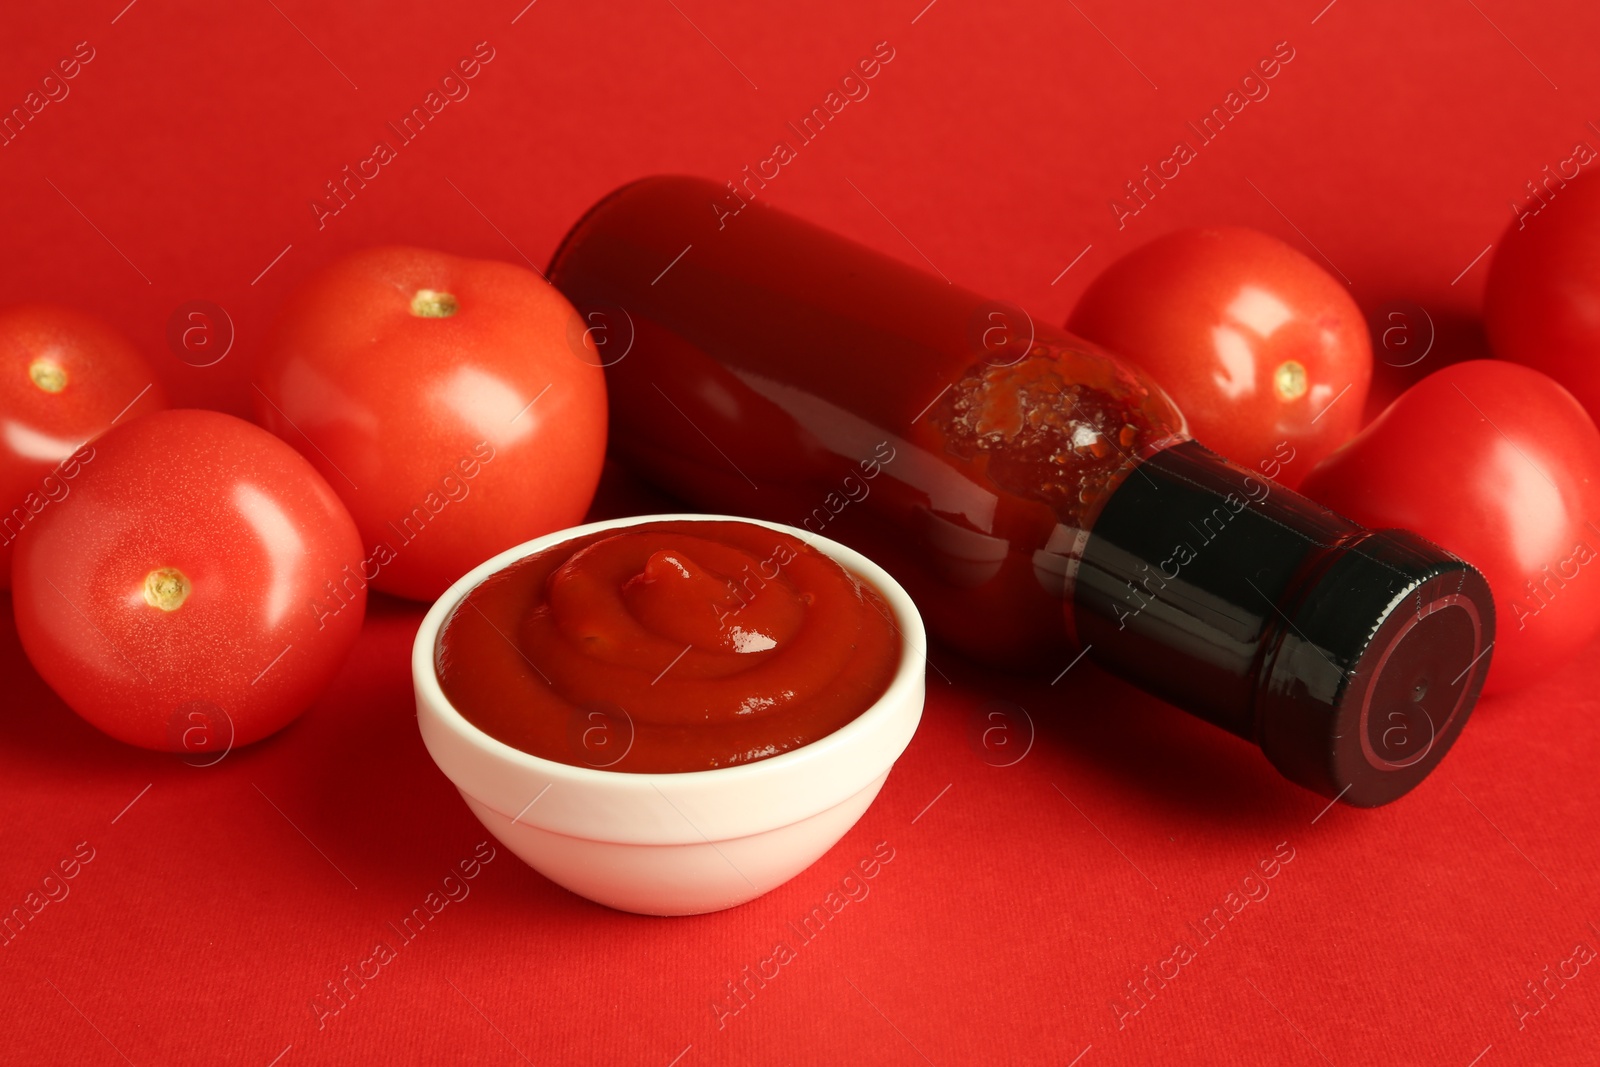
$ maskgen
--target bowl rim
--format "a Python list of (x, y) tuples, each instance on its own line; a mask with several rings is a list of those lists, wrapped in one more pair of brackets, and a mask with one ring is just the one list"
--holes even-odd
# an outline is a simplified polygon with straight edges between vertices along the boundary
[[(484, 755), (543, 776), (550, 782), (634, 792), (656, 791), (668, 784), (675, 788), (733, 788), (744, 782), (824, 759), (881, 728), (880, 720), (901, 714), (907, 703), (915, 699), (917, 719), (921, 715), (927, 658), (927, 636), (921, 616), (909, 594), (882, 566), (856, 550), (808, 530), (758, 518), (710, 513), (675, 512), (621, 517), (582, 524), (531, 539), (489, 558), (458, 579), (428, 609), (413, 641), (411, 660), (415, 695), (428, 703), (441, 725)], [(841, 727), (809, 743), (771, 757), (730, 766), (683, 772), (628, 772), (563, 763), (523, 751), (496, 738), (466, 719), (444, 694), (434, 666), (434, 652), (443, 623), (467, 595), (490, 576), (525, 557), (587, 534), (667, 521), (746, 523), (785, 533), (812, 546), (875, 587), (889, 605), (900, 641), (900, 657), (888, 687), (873, 703)], [(885, 770), (903, 753), (903, 746), (884, 759)]]

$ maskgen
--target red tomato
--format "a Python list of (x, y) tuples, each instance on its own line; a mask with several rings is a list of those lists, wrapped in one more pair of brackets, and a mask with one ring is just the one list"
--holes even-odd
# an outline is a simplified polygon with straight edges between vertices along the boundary
[(275, 339), (256, 373), (255, 406), (258, 421), (303, 452), (346, 502), (366, 545), (365, 574), (379, 590), (417, 599), (433, 599), (473, 566), (508, 547), (581, 521), (594, 493), (604, 457), (607, 413), (601, 358), (575, 311), (558, 291), (530, 271), (503, 262), (470, 260), (412, 248), (375, 248), (332, 264), (294, 296), (280, 318)]
[(1491, 262), (1485, 296), (1485, 319), (1490, 345), (1496, 355), (1544, 371), (1572, 392), (1595, 419), (1600, 420), (1600, 179), (1585, 175), (1547, 194), (1548, 204), (1514, 218), (1505, 232)]
[(1363, 316), (1344, 286), (1299, 251), (1268, 235), (1239, 227), (1184, 230), (1160, 237), (1114, 262), (1084, 291), (1067, 324), (1071, 331), (1137, 363), (1164, 387), (1185, 415), (1194, 437), (1225, 456), (1293, 487), (1318, 460), (1359, 429), (1372, 369), (1371, 346)]
[(82, 465), (69, 500), (43, 511), (18, 542), (13, 570), (15, 614), (22, 645), (41, 676), (81, 716), (115, 738), (151, 749), (197, 753), (203, 746), (250, 743), (281, 728), (301, 712), (335, 675), (360, 631), (365, 605), (365, 588), (347, 572), (360, 562), (361, 545), (353, 523), (332, 489), (300, 455), (278, 439), (243, 420), (210, 411), (172, 410), (119, 425), (92, 443), (93, 460)]
[(165, 393), (147, 364), (129, 342), (105, 323), (82, 313), (48, 305), (22, 305), (0, 310), (0, 589), (9, 587), (13, 541), (41, 512), (68, 497), (83, 458), (71, 459), (89, 441), (114, 424), (165, 407)]
[(1486, 359), (1444, 367), (1407, 390), (1355, 438), (1324, 460), (1305, 481), (1303, 493), (1371, 528), (1403, 527), (1421, 534), (1480, 568), (1492, 588), (1498, 617), (1496, 646), (1486, 686), (1503, 692), (1527, 684), (1572, 656), (1593, 638), (1600, 621), (1600, 434), (1577, 401), (1548, 376), (1514, 364)]

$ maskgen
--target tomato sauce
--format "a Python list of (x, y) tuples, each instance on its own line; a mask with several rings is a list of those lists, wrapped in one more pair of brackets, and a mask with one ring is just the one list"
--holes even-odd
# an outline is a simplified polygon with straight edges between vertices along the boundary
[(435, 652), (442, 691), (465, 718), (495, 738), (531, 754), (568, 764), (642, 773), (690, 772), (756, 761), (808, 744), (846, 725), (882, 697), (897, 670), (902, 644), (886, 601), (874, 587), (816, 548), (775, 529), (734, 521), (669, 520), (652, 522), (580, 536), (517, 561), (475, 587), (445, 620)]

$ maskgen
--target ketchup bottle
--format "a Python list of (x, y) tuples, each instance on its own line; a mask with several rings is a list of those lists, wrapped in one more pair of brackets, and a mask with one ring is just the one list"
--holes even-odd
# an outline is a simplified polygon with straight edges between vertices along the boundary
[(592, 208), (558, 248), (549, 276), (578, 309), (607, 369), (613, 454), (655, 483), (702, 508), (781, 521), (849, 544), (877, 559), (911, 592), (933, 633), (968, 655), (999, 667), (1061, 672), (1081, 654), (1151, 693), (1258, 745), (1286, 778), (1355, 806), (1383, 805), (1415, 787), (1451, 746), (1476, 702), (1490, 659), (1495, 619), (1489, 586), (1471, 565), (1406, 530), (1370, 531), (1202, 447), (1161, 389), (1131, 366), (1014, 306), (985, 298), (703, 179), (654, 176), (623, 187)]

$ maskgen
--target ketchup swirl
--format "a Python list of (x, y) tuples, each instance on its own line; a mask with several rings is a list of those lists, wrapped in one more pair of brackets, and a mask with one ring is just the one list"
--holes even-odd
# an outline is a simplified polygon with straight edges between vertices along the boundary
[(881, 593), (827, 555), (790, 535), (757, 524), (669, 519), (582, 536), (523, 558), (473, 588), (445, 621), (436, 650), (436, 668), (444, 694), (468, 721), (506, 744), (553, 761), (627, 772), (656, 773), (702, 770), (760, 760), (820, 739), (861, 714), (886, 691), (900, 659), (900, 641)]

